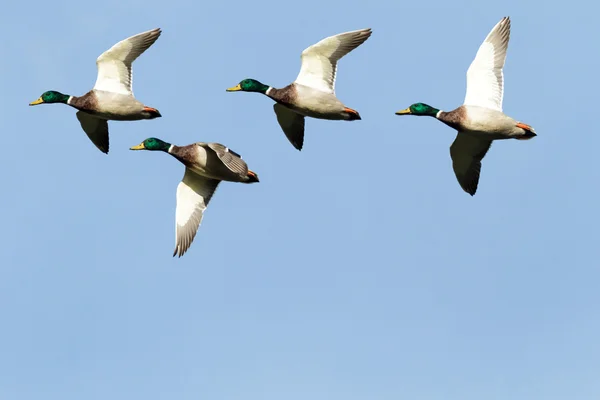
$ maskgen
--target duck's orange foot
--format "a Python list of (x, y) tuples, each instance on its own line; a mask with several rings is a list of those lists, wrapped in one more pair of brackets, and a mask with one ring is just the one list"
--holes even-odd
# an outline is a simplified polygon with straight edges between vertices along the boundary
[(154, 118), (161, 117), (161, 115), (159, 111), (155, 108), (144, 106), (143, 111), (150, 113), (153, 119)]
[(521, 122), (517, 122), (516, 126), (522, 129), (526, 132), (521, 137), (517, 137), (517, 139), (522, 140), (527, 140), (537, 136), (534, 129), (531, 126)]
[(254, 172), (250, 170), (249, 169), (247, 175), (248, 179), (247, 183), (252, 183), (259, 182), (259, 180), (258, 175)]
[(519, 122), (517, 122), (516, 126), (520, 128), (528, 131), (532, 131), (533, 130), (532, 127), (526, 124)]
[(359, 114), (356, 110), (346, 107), (344, 108), (344, 112), (348, 113), (350, 118), (349, 119), (350, 121), (355, 120), (361, 120), (361, 118)]

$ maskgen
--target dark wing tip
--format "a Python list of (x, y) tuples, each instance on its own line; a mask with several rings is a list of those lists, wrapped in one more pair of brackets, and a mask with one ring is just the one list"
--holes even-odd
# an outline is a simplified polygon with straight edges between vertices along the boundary
[(463, 192), (465, 192), (471, 196), (474, 196), (477, 190), (477, 187), (474, 187), (470, 185), (468, 186), (466, 185), (461, 188), (465, 191)]
[(181, 246), (176, 246), (175, 251), (174, 249), (173, 257), (178, 256), (178, 258), (180, 258), (186, 253), (187, 249), (182, 249), (178, 248)]
[(359, 32), (359, 39), (357, 39), (361, 42), (357, 45), (357, 47), (359, 46), (367, 40), (369, 39), (372, 34), (372, 29), (370, 28), (368, 28)]
[(301, 151), (303, 147), (303, 141), (302, 139), (298, 141), (293, 141), (291, 142), (295, 149), (298, 149), (296, 150)]
[(474, 196), (477, 191), (478, 187), (478, 179), (473, 182), (470, 183), (464, 188), (465, 192), (466, 192), (472, 196)]
[(290, 136), (290, 141), (294, 147), (295, 148), (299, 151), (301, 151), (303, 147), (304, 141), (304, 131), (302, 131), (300, 135), (296, 135), (296, 137), (292, 138)]

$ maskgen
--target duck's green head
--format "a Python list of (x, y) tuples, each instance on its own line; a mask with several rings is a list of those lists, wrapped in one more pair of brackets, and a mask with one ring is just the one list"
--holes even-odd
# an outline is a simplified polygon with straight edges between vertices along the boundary
[(425, 116), (429, 116), (436, 117), (440, 110), (430, 106), (424, 103), (416, 103), (403, 110), (399, 111), (394, 114), (399, 115), (408, 115)]
[(253, 92), (257, 92), (265, 94), (269, 88), (269, 86), (262, 83), (254, 79), (244, 79), (237, 85), (233, 87), (226, 89), (226, 91), (231, 92), (238, 91)]
[(50, 104), (51, 103), (62, 103), (67, 104), (68, 100), (69, 100), (70, 96), (61, 93), (57, 91), (46, 91), (36, 100), (28, 104), (31, 106), (46, 103)]
[(148, 138), (138, 145), (131, 147), (130, 150), (139, 150), (160, 151), (168, 151), (171, 146), (171, 144), (156, 138)]

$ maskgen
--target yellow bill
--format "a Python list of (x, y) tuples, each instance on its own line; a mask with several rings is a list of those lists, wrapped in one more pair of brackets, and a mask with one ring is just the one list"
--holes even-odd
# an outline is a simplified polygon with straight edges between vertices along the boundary
[(398, 115), (402, 115), (411, 114), (411, 112), (410, 107), (399, 111), (394, 114)]
[(131, 147), (130, 150), (142, 150), (146, 149), (144, 144), (143, 142), (138, 145)]
[(228, 92), (241, 91), (242, 89), (240, 84), (239, 84), (235, 86), (227, 89), (225, 90)]
[(36, 100), (28, 104), (31, 106), (40, 104), (44, 103), (43, 99), (41, 98), (43, 97), (41, 97)]

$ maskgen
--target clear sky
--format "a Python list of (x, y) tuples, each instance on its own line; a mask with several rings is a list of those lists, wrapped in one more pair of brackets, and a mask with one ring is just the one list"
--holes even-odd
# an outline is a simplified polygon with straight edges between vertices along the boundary
[[(298, 4), (280, 1), (230, 2), (107, 0), (94, 4), (81, 1), (10, 2), (4, 7), (0, 56), (3, 151), (0, 161), (3, 182), (0, 265), (0, 400), (194, 400), (357, 400), (372, 399), (467, 400), (598, 399), (600, 395), (599, 186), (597, 100), (599, 66), (597, 7), (593, 2), (502, 1), (361, 2), (306, 0)], [(449, 149), (456, 132), (433, 119), (395, 116), (394, 112), (418, 101), (451, 111), (464, 101), (466, 71), (485, 35), (505, 15), (511, 16), (512, 30), (505, 70), (504, 112), (534, 127), (539, 135), (531, 141), (496, 141), (484, 160), (479, 190), (473, 198), (461, 190), (452, 171)], [(278, 126), (270, 99), (257, 94), (224, 92), (248, 76), (280, 88), (297, 77), (302, 50), (326, 36), (369, 26), (374, 30), (370, 39), (339, 62), (337, 96), (364, 118), (355, 122), (307, 120), (304, 151), (294, 150)], [(95, 58), (121, 39), (155, 27), (164, 29), (161, 38), (134, 63), (134, 93), (143, 103), (158, 108), (164, 117), (150, 121), (110, 123), (110, 155), (100, 153), (81, 130), (73, 109), (64, 105), (27, 106), (47, 89), (80, 96), (92, 88), (96, 78)], [(152, 135), (181, 146), (202, 140), (221, 142), (241, 154), (262, 181), (255, 185), (223, 183), (213, 198), (191, 249), (181, 259), (171, 257), (174, 246), (175, 191), (185, 169), (166, 154), (127, 150)]]

